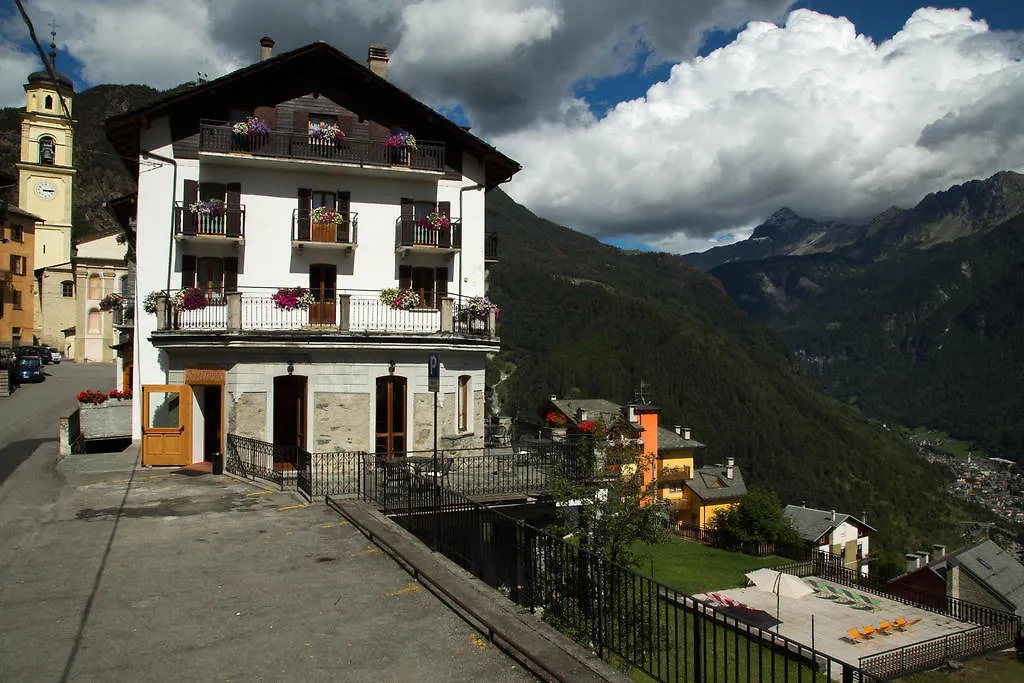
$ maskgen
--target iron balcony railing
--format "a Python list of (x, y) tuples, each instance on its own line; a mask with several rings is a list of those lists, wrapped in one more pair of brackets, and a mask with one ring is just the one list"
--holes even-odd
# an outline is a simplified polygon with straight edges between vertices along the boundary
[(461, 219), (455, 218), (449, 218), (450, 225), (446, 228), (434, 228), (421, 222), (414, 218), (398, 218), (396, 222), (396, 246), (407, 248), (424, 248), (461, 249), (462, 245), (461, 224)]
[(353, 245), (357, 244), (358, 212), (350, 212), (343, 214), (343, 223), (316, 223), (311, 220), (311, 211), (293, 209), (292, 216), (292, 229), (291, 238), (293, 242), (307, 242), (344, 245)]
[(174, 208), (174, 230), (176, 236), (194, 237), (229, 238), (245, 238), (245, 206), (226, 206), (222, 215), (215, 216), (210, 214), (192, 213), (190, 208), (184, 205), (184, 202), (177, 201)]
[(199, 152), (210, 152), (320, 161), (368, 166), (391, 167), (402, 167), (418, 170), (442, 172), (444, 168), (444, 144), (418, 140), (416, 150), (387, 148), (383, 139), (361, 139), (350, 136), (341, 141), (327, 141), (311, 137), (307, 134), (287, 132), (272, 132), (266, 135), (240, 135), (233, 132), (231, 124), (220, 122), (205, 122), (200, 125)]
[(410, 334), (454, 334), (485, 337), (496, 337), (494, 312), (470, 305), (457, 297), (447, 297), (440, 300), (438, 307), (418, 307), (410, 309), (397, 309), (381, 301), (381, 292), (374, 290), (337, 290), (325, 287), (322, 291), (309, 290), (312, 300), (293, 307), (279, 295), (279, 288), (242, 287), (233, 292), (212, 291), (201, 294), (200, 301), (191, 296), (184, 306), (174, 303), (179, 290), (167, 290), (157, 308), (158, 330), (162, 332), (288, 331), (303, 331), (313, 333), (364, 332)]

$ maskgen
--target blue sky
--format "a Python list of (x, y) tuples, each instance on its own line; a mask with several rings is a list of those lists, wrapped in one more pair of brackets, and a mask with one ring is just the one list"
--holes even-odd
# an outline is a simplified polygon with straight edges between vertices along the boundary
[[(383, 0), (321, 3), (317, 12), (303, 12), (277, 0), (36, 0), (26, 3), (44, 45), (49, 42), (49, 21), (58, 18), (59, 71), (73, 77), (79, 89), (102, 83), (140, 83), (164, 90), (195, 79), (197, 71), (216, 78), (255, 61), (260, 36), (270, 34), (277, 54), (322, 39), (361, 61), (370, 42), (383, 42), (391, 51), (389, 79), (485, 138), (524, 166), (504, 189), (537, 214), (601, 239), (633, 248), (647, 244), (680, 254), (739, 239), (783, 205), (810, 219), (863, 220), (891, 206), (913, 206), (924, 194), (1002, 170), (1024, 170), (1024, 119), (1013, 113), (1024, 109), (1024, 4), (1018, 0), (966, 0), (974, 19), (955, 11), (962, 3), (932, 2), (927, 10), (907, 0), (566, 0)], [(22, 106), (24, 75), (41, 67), (12, 3), (0, 3), (0, 105)]]

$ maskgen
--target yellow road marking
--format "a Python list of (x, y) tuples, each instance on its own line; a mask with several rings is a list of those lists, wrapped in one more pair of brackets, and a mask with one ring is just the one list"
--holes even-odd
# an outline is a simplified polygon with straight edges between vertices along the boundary
[(246, 496), (252, 496), (267, 495), (272, 494), (275, 492), (271, 491), (259, 491), (255, 492), (247, 493)]
[(278, 511), (284, 511), (294, 509), (298, 509), (305, 508), (308, 506), (305, 504), (297, 504), (299, 505), (286, 506), (278, 508)]
[(363, 551), (351, 554), (350, 557), (354, 557), (366, 555), (376, 552), (376, 548), (372, 546), (367, 546), (367, 548)]
[(392, 597), (400, 595), (407, 593), (418, 591), (421, 589), (419, 585), (414, 583), (410, 583), (410, 584), (403, 588), (396, 591), (390, 592), (383, 594), (383, 597)]
[(333, 528), (342, 526), (350, 524), (346, 521), (340, 521), (340, 522), (323, 525), (320, 527), (325, 529), (329, 528)]

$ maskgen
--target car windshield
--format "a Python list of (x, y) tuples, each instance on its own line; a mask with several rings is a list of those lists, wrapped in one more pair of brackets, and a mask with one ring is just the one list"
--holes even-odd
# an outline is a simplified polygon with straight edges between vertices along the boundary
[(19, 360), (22, 367), (40, 367), (40, 359), (37, 357), (25, 357)]

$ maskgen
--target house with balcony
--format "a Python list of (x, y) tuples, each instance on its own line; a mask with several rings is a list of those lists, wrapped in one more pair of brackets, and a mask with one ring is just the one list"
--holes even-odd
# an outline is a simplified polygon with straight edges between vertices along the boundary
[(660, 425), (660, 409), (642, 402), (622, 406), (604, 399), (559, 399), (553, 396), (541, 409), (541, 416), (552, 425), (553, 438), (594, 432), (596, 423), (606, 427), (625, 422), (643, 448), (644, 484), (652, 487), (654, 500), (662, 501), (669, 507), (674, 523), (693, 526), (707, 527), (718, 511), (737, 505), (747, 492), (742, 474), (731, 457), (725, 465), (696, 465), (696, 455), (706, 445), (693, 439), (690, 429), (677, 425), (670, 429)]
[(841, 558), (845, 567), (860, 572), (866, 576), (869, 572), (870, 544), (870, 534), (877, 531), (862, 519), (833, 510), (823, 510), (787, 504), (784, 511), (798, 533), (812, 549)]
[[(134, 243), (137, 264), (132, 378), (137, 407), (133, 428), (146, 464), (180, 465), (208, 460), (223, 449), (228, 434), (319, 452), (356, 449), (390, 457), (434, 445), (434, 394), (428, 390), (428, 353), (441, 354), (436, 430), (440, 440), (464, 447), (482, 447), (484, 435), (484, 371), (486, 355), (499, 350), (494, 310), (486, 299), (486, 266), (498, 253), (484, 226), (484, 195), (519, 171), (518, 163), (387, 81), (387, 50), (373, 44), (365, 66), (321, 41), (274, 57), (272, 39), (261, 40), (260, 62), (108, 120), (106, 133), (137, 178)], [(269, 466), (282, 471), (294, 466), (295, 448), (268, 449)]]

